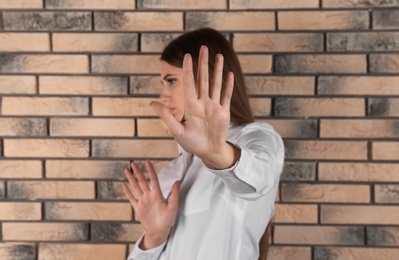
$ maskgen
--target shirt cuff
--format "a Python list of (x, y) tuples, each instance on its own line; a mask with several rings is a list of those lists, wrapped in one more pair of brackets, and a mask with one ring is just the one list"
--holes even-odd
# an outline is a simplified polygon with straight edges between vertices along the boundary
[(144, 235), (142, 235), (139, 240), (135, 243), (135, 247), (134, 248), (130, 253), (127, 259), (128, 260), (154, 260), (159, 259), (160, 256), (166, 244), (166, 240), (164, 243), (157, 247), (147, 250), (142, 250), (139, 246), (142, 241), (144, 237)]

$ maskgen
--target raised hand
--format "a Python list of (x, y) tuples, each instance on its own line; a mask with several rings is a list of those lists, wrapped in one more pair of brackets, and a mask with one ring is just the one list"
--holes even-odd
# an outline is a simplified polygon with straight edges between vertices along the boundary
[(208, 50), (206, 46), (202, 46), (200, 52), (198, 64), (197, 83), (194, 79), (192, 60), (190, 54), (185, 55), (183, 63), (183, 76), (185, 107), (184, 122), (179, 122), (165, 105), (155, 101), (150, 104), (155, 111), (167, 125), (169, 131), (179, 144), (188, 152), (192, 153), (203, 160), (207, 164), (215, 168), (226, 168), (236, 161), (237, 153), (237, 149), (226, 142), (227, 131), (230, 123), (230, 103), (233, 90), (234, 80), (233, 72), (228, 73), (225, 83), (225, 87), (222, 94), (223, 56), (219, 54), (216, 56), (214, 70), (214, 77), (209, 87), (208, 58)]
[(132, 176), (132, 172), (128, 169), (125, 169), (125, 174), (128, 179), (131, 189), (131, 191), (125, 182), (122, 187), (125, 194), (128, 198), (145, 231), (144, 239), (140, 247), (143, 249), (150, 249), (162, 244), (167, 238), (172, 227), (174, 226), (177, 214), (179, 190), (180, 182), (177, 182), (173, 185), (169, 201), (164, 198), (160, 188), (157, 175), (152, 165), (149, 161), (146, 161), (146, 167), (148, 171), (150, 179), (150, 185), (148, 185), (146, 178), (138, 166), (134, 163), (131, 164), (133, 170), (137, 178), (137, 180)]

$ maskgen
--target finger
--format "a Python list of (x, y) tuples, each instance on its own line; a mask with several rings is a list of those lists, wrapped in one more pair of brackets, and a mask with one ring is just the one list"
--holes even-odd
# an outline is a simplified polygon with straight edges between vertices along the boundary
[(134, 178), (130, 170), (126, 168), (124, 171), (125, 175), (127, 178), (131, 187), (132, 187), (134, 194), (139, 198), (143, 193), (137, 182)]
[(180, 181), (176, 181), (173, 185), (171, 190), (171, 194), (169, 199), (168, 208), (171, 210), (175, 210), (178, 208), (179, 200), (180, 185), (181, 183)]
[(152, 191), (160, 194), (161, 192), (160, 183), (159, 185), (158, 177), (153, 166), (151, 162), (147, 160), (146, 163), (146, 167), (148, 171), (149, 174)]
[(199, 98), (208, 98), (209, 96), (209, 71), (208, 67), (209, 61), (209, 57), (208, 48), (205, 46), (201, 46), (199, 55), (198, 68), (197, 81), (198, 79), (199, 88), (198, 93), (199, 91)]
[(144, 175), (141, 170), (136, 163), (131, 163), (132, 168), (134, 172), (134, 173), (138, 180), (138, 184), (143, 193), (146, 192), (150, 191), (150, 189), (146, 179)]
[(137, 207), (136, 206), (138, 202), (137, 200), (133, 195), (128, 187), (124, 182), (122, 185), (122, 188), (124, 193), (127, 197), (129, 201), (133, 207)]
[(234, 74), (231, 72), (230, 71), (227, 75), (226, 83), (225, 88), (222, 99), (221, 104), (224, 107), (222, 108), (228, 109), (230, 108), (230, 104), (234, 86)]
[(193, 66), (192, 59), (190, 54), (186, 54), (184, 57), (183, 62), (183, 81), (185, 93), (186, 102), (199, 99), (198, 98), (196, 91), (194, 77), (193, 70)]
[(178, 121), (176, 119), (170, 110), (164, 105), (159, 102), (155, 101), (154, 101), (150, 103), (151, 107), (162, 120), (167, 125), (168, 129), (172, 136), (176, 137), (180, 135), (184, 129), (181, 123)]
[(213, 101), (218, 103), (222, 102), (220, 100), (222, 84), (223, 76), (223, 57), (221, 54), (217, 54), (215, 58), (215, 64), (213, 80), (212, 85), (212, 93), (211, 97)]

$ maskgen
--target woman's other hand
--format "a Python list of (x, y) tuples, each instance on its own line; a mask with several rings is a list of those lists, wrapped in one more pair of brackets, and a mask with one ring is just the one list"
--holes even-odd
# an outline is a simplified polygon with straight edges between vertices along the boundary
[(131, 189), (131, 191), (125, 182), (122, 187), (125, 194), (128, 198), (133, 208), (136, 215), (140, 220), (145, 232), (144, 238), (139, 246), (144, 250), (156, 247), (160, 245), (167, 240), (169, 234), (171, 229), (175, 223), (177, 213), (180, 182), (177, 182), (173, 185), (169, 201), (164, 198), (159, 184), (157, 175), (152, 165), (149, 161), (146, 161), (146, 166), (150, 179), (150, 186), (148, 183), (144, 175), (136, 163), (130, 163), (133, 171), (137, 178), (137, 180), (133, 177), (132, 172), (126, 168), (124, 172), (129, 182)]

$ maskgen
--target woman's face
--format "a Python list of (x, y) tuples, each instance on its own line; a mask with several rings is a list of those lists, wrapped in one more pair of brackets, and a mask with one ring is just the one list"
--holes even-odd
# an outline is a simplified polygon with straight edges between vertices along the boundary
[(182, 121), (184, 115), (185, 105), (185, 101), (183, 81), (183, 69), (178, 67), (173, 66), (163, 60), (162, 63), (161, 79), (162, 87), (162, 91), (160, 97), (161, 102), (165, 104), (171, 111), (175, 117), (178, 121)]

